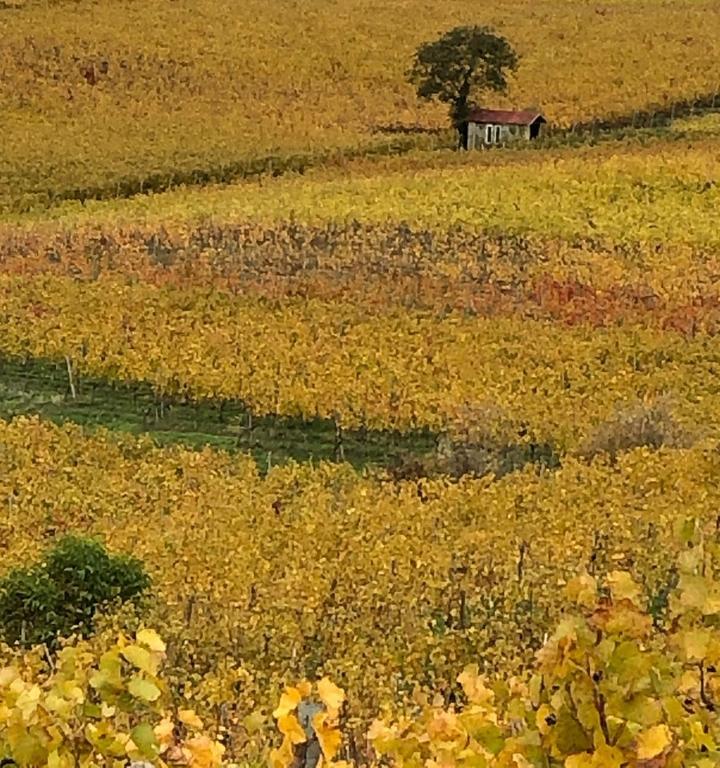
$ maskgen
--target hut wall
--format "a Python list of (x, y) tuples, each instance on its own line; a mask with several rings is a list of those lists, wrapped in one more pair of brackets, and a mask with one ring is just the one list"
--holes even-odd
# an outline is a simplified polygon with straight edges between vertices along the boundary
[[(514, 141), (531, 140), (531, 131), (530, 126), (514, 125), (494, 125), (482, 123), (469, 122), (467, 136), (467, 149), (480, 149), (486, 146), (498, 143), (509, 143)], [(488, 135), (487, 130), (489, 127), (491, 130), (492, 141), (487, 141)], [(496, 135), (498, 139), (496, 142)]]

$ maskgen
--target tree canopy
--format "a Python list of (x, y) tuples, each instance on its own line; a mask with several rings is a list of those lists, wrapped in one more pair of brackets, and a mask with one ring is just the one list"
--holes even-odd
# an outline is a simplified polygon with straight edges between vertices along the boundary
[(418, 96), (424, 99), (437, 99), (449, 105), (451, 118), (455, 127), (460, 130), (469, 113), (471, 97), (476, 97), (483, 91), (504, 92), (507, 87), (507, 74), (517, 68), (518, 56), (508, 41), (488, 27), (480, 26), (459, 26), (447, 32), (435, 41), (422, 44), (416, 51), (412, 66), (408, 72), (408, 80), (417, 87)]

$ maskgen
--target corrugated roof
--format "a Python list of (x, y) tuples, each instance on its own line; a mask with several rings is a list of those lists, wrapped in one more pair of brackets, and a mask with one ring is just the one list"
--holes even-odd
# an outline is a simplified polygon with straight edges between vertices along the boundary
[(515, 125), (530, 125), (538, 119), (546, 122), (541, 113), (532, 111), (522, 110), (518, 111), (483, 109), (477, 108), (471, 110), (468, 115), (469, 122)]

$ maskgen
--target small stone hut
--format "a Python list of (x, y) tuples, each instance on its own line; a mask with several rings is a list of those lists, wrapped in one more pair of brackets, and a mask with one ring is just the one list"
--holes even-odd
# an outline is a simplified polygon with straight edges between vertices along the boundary
[(477, 149), (489, 146), (517, 141), (529, 141), (538, 138), (541, 134), (542, 125), (548, 123), (541, 113), (535, 111), (525, 110), (520, 111), (498, 110), (476, 108), (471, 110), (466, 121), (463, 125), (464, 149)]

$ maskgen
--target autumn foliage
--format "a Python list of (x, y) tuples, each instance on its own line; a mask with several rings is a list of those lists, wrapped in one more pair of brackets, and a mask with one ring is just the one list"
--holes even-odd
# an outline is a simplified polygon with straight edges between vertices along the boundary
[(461, 766), (541, 768), (560, 766), (567, 768), (662, 768), (716, 765), (719, 759), (720, 721), (718, 710), (720, 643), (717, 621), (720, 610), (720, 584), (717, 580), (718, 537), (707, 539), (693, 519), (680, 524), (679, 534), (687, 547), (679, 557), (677, 588), (672, 592), (661, 628), (648, 615), (641, 586), (625, 571), (611, 571), (602, 586), (586, 572), (568, 583), (566, 591), (571, 609), (538, 652), (532, 675), (493, 682), (470, 664), (458, 677), (464, 703), (448, 706), (442, 696), (417, 692), (414, 714), (390, 721), (377, 720), (368, 733), (375, 752), (396, 766)]
[[(677, 563), (678, 579), (660, 619), (649, 615), (642, 587), (627, 571), (610, 571), (602, 584), (585, 571), (566, 585), (567, 612), (537, 653), (532, 670), (515, 677), (491, 679), (471, 663), (458, 675), (452, 704), (445, 691), (416, 688), (410, 700), (393, 702), (366, 732), (369, 751), (348, 761), (347, 744), (343, 744), (344, 691), (325, 676), (315, 684), (306, 680), (285, 688), (272, 715), (283, 740), (267, 754), (271, 768), (321, 764), (346, 768), (354, 762), (377, 762), (403, 768), (444, 766), (491, 768), (690, 768), (710, 768), (719, 760), (720, 718), (718, 711), (720, 648), (720, 583), (716, 579), (720, 546), (716, 531), (705, 531), (694, 518), (678, 522), (677, 533), (684, 546)], [(126, 758), (146, 760), (157, 766), (182, 765), (209, 768), (220, 765), (225, 748), (205, 733), (202, 720), (190, 709), (167, 710), (166, 685), (160, 674), (167, 647), (154, 630), (140, 629), (133, 640), (121, 635), (117, 642), (101, 649), (102, 640), (68, 642), (54, 661), (40, 649), (25, 654), (4, 650), (6, 665), (0, 671), (0, 750), (20, 766), (121, 766)], [(311, 743), (317, 745), (317, 756), (307, 763)]]
[(4, 665), (0, 671), (0, 754), (22, 768), (83, 768), (91, 766), (119, 768), (131, 760), (148, 761), (157, 766), (176, 765), (210, 768), (219, 766), (225, 748), (203, 732), (203, 723), (192, 710), (168, 709), (167, 687), (160, 672), (166, 655), (166, 645), (152, 629), (140, 629), (133, 639), (122, 635), (113, 642), (70, 641), (52, 659), (44, 646), (26, 653), (4, 649), (2, 653)]

